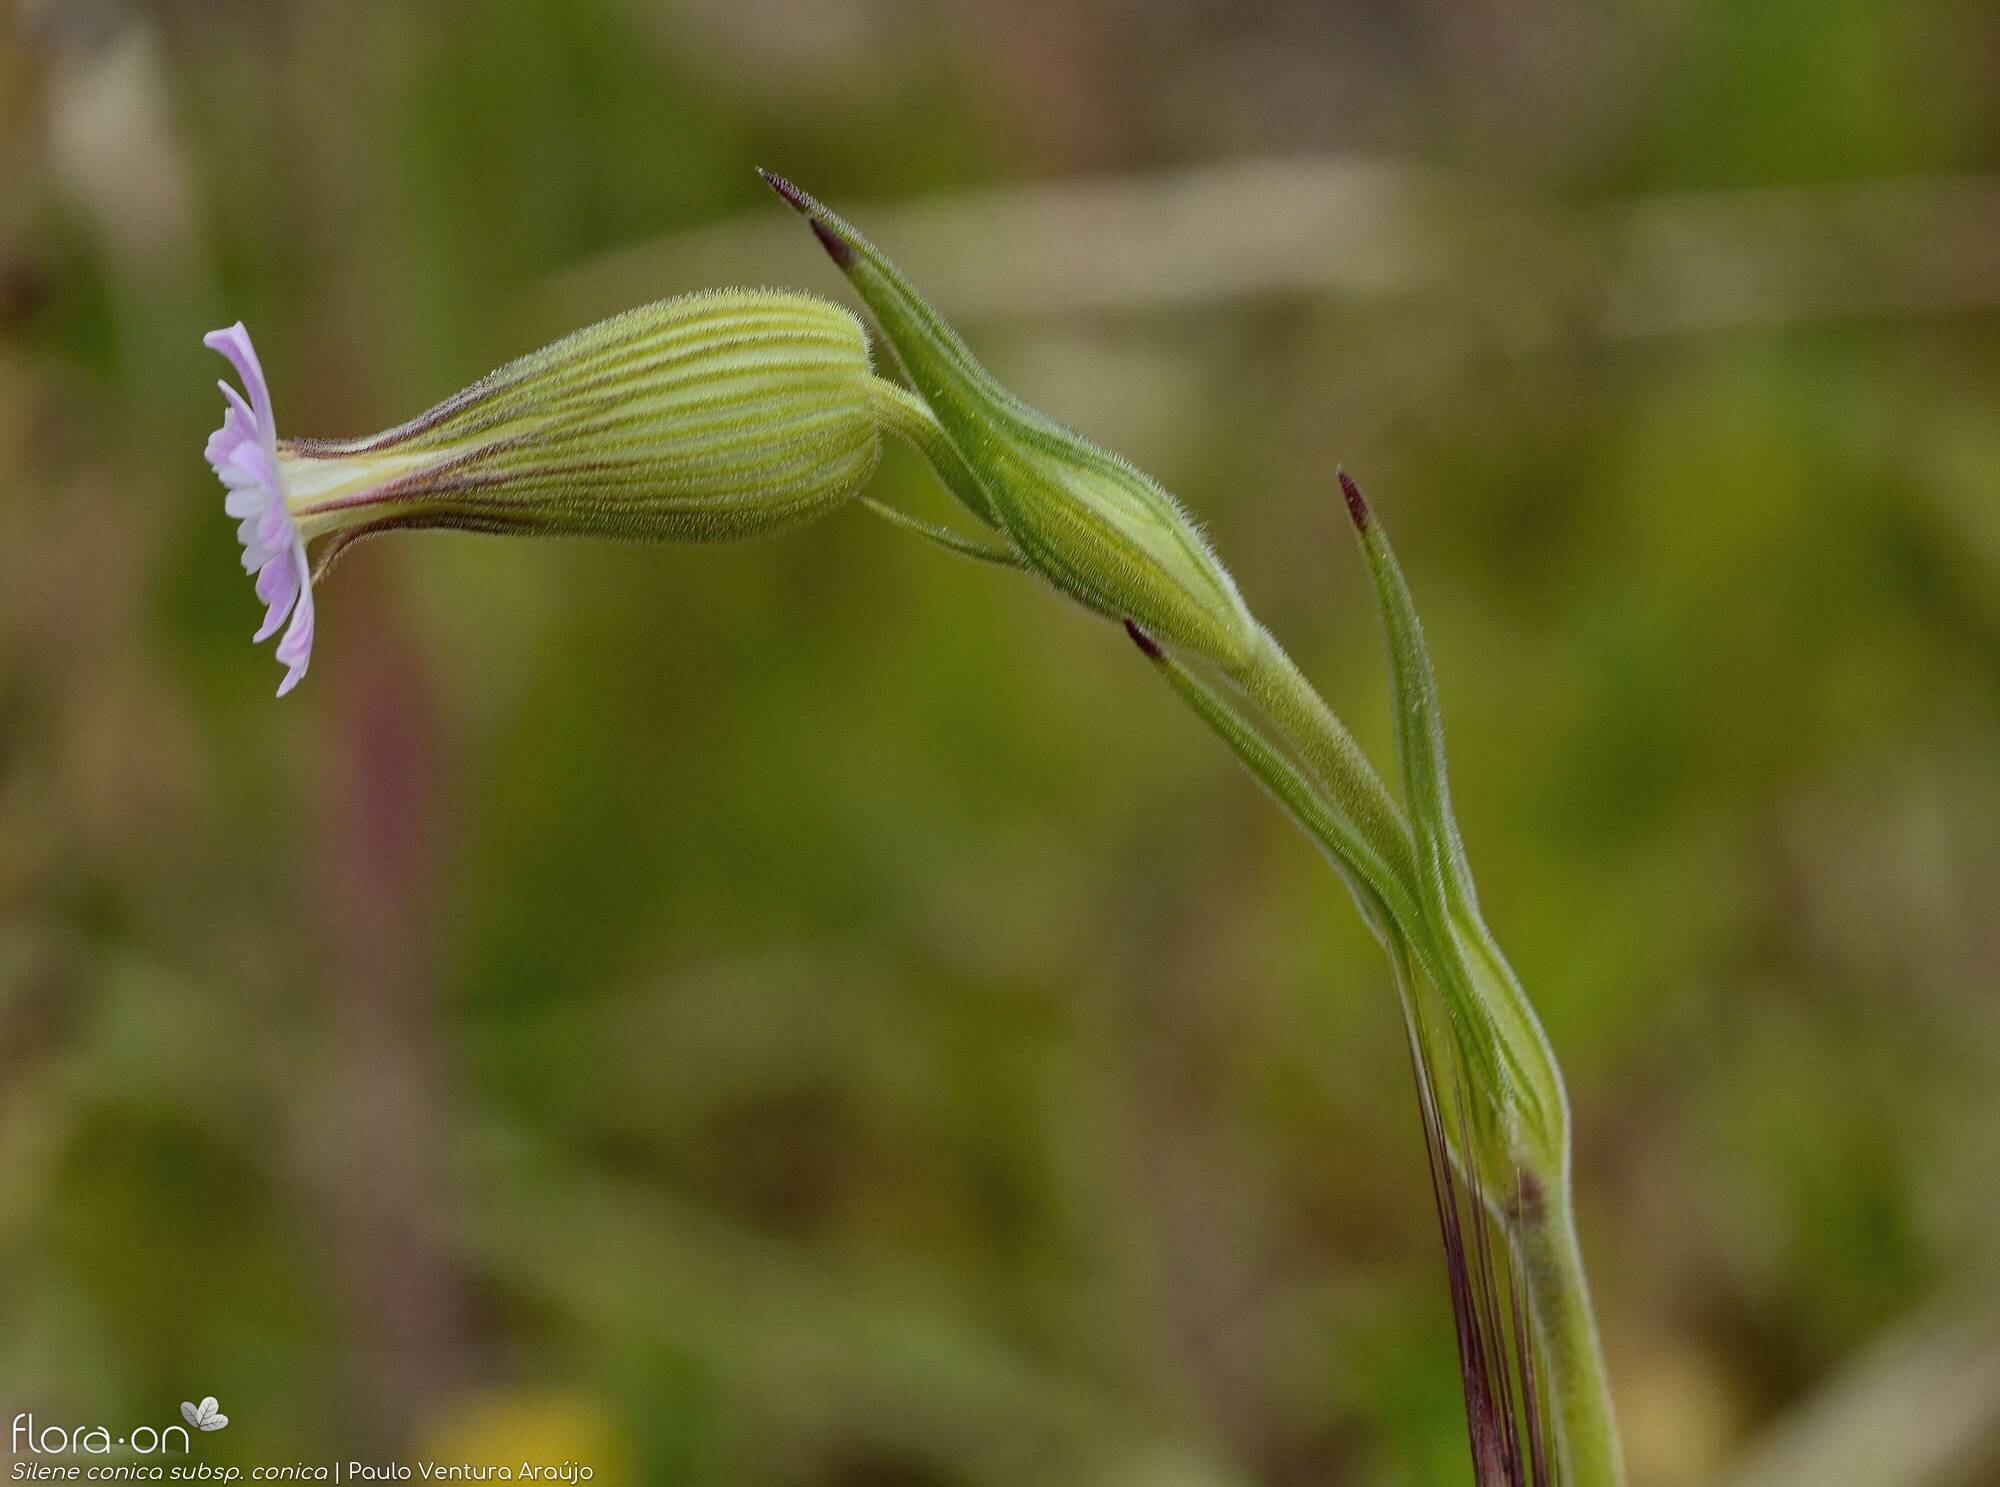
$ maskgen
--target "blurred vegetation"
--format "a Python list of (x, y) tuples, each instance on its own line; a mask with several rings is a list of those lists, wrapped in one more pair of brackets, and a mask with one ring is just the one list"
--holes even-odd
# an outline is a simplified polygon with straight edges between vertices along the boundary
[[(1976, 1), (1307, 4), (668, 0), (20, 0), (0, 16), (0, 1416), (140, 1423), (214, 1392), (235, 1421), (203, 1454), (243, 1462), (486, 1450), (593, 1461), (602, 1480), (724, 1484), (1405, 1483), (1463, 1479), (1463, 1427), (1414, 1107), (1385, 971), (1333, 879), (1110, 630), (1009, 576), (949, 563), (855, 511), (773, 543), (698, 552), (421, 537), (364, 548), (324, 588), (315, 671), (283, 706), (200, 445), (220, 410), (201, 330), (246, 319), (290, 433), (355, 434), (390, 424), (581, 319), (720, 279), (838, 285), (751, 172), (781, 167), (868, 226), (1026, 394), (1135, 458), (1200, 511), (1256, 605), (1386, 761), (1385, 682), (1359, 568), (1329, 505), (1336, 460), (1361, 474), (1411, 570), (1442, 677), (1462, 818), (1491, 916), (1541, 1006), (1572, 1083), (1584, 1230), (1638, 1483), (1986, 1482), (2000, 1472), (2000, 664), (2000, 12)], [(1368, 162), (1358, 196), (1286, 190), (1309, 162)], [(1039, 182), (1095, 227), (1072, 242), (1037, 214)], [(929, 507), (915, 460), (891, 454), (881, 492)]]

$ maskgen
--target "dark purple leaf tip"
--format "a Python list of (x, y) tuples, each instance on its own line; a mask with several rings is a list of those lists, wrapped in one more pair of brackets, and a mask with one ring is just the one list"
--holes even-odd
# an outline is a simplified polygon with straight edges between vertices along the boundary
[(1344, 495), (1350, 516), (1357, 530), (1366, 531), (1370, 518), (1370, 508), (1356, 484), (1343, 468), (1336, 471), (1338, 482)]
[(784, 201), (803, 214), (810, 215), (814, 204), (796, 185), (786, 178), (771, 171), (759, 168), (758, 174)]
[(823, 208), (810, 196), (785, 177), (760, 168), (759, 174), (782, 199), (805, 217), (821, 245), (835, 264), (844, 270), (853, 265), (856, 256), (852, 245), (822, 219)]
[(1154, 637), (1132, 619), (1126, 618), (1123, 625), (1134, 643), (1149, 659), (1157, 662), (1164, 659), (1164, 652)]
[(855, 259), (855, 252), (849, 243), (815, 216), (808, 220), (814, 234), (835, 264), (844, 270), (851, 266)]

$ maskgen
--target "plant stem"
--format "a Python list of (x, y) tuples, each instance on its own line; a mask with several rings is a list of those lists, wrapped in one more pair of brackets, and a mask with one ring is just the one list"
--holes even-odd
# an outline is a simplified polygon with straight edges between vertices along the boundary
[[(1556, 1153), (1543, 1162), (1527, 1157), (1522, 1168), (1522, 1202), (1502, 1218), (1520, 1247), (1532, 1316), (1545, 1355), (1547, 1395), (1557, 1426), (1567, 1487), (1625, 1487), (1622, 1454), (1570, 1200), (1566, 1111), (1560, 1111)], [(1273, 733), (1289, 753), (1305, 762), (1359, 829), (1359, 835), (1393, 867), (1408, 872), (1412, 854), (1405, 817), (1349, 733), (1274, 639), (1257, 655), (1236, 681), (1261, 708)]]
[[(1522, 1181), (1522, 1202), (1498, 1216), (1520, 1251), (1534, 1326), (1546, 1361), (1547, 1398), (1554, 1412), (1565, 1487), (1625, 1487), (1622, 1458), (1569, 1200), (1567, 1111), (1552, 1054), (1528, 1004), (1466, 896), (1476, 943), (1468, 952), (1447, 891), (1425, 894), (1419, 850), (1408, 816), (1341, 721), (1277, 641), (1260, 627), (1248, 654), (1226, 671), (1230, 682), (1262, 714), (1261, 725), (1247, 718), (1128, 619), (1128, 629), (1185, 700), (1349, 879), (1363, 914), (1390, 947), (1406, 945), (1464, 1024), (1493, 1018), (1488, 998), (1500, 998), (1511, 1019), (1492, 1029), (1494, 1048), (1511, 1032), (1516, 1054), (1504, 1067), (1479, 1039), (1461, 1039), (1458, 1052), (1493, 1064), (1485, 1088), (1515, 1090), (1513, 1114), (1521, 1113), (1519, 1071), (1546, 1069), (1540, 1140), (1511, 1142), (1506, 1152)], [(1004, 532), (977, 477), (927, 405), (912, 392), (877, 377), (870, 388), (881, 423), (917, 448), (948, 488), (976, 517)], [(964, 551), (964, 541), (923, 524), (930, 539)], [(1459, 1151), (1470, 1171), (1482, 1165), (1479, 1152)], [(1463, 957), (1474, 952), (1485, 958), (1470, 972)], [(884, 508), (891, 520), (911, 520)]]
[(1403, 812), (1351, 734), (1276, 640), (1264, 631), (1260, 645), (1233, 679), (1270, 719), (1284, 745), (1308, 767), (1384, 863), (1406, 883), (1414, 877), (1410, 830)]
[(1514, 1221), (1536, 1328), (1545, 1354), (1548, 1386), (1559, 1428), (1565, 1481), (1573, 1487), (1623, 1487), (1625, 1477), (1622, 1451), (1565, 1178), (1530, 1192)]
[(981, 484), (928, 405), (908, 389), (878, 376), (870, 378), (868, 390), (872, 405), (883, 426), (904, 440), (924, 458), (940, 481), (965, 508), (992, 529), (1004, 531)]

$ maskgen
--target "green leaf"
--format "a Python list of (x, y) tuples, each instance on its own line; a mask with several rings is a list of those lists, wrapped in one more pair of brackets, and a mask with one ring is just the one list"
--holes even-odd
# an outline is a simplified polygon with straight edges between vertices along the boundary
[(792, 183), (765, 173), (774, 190), (805, 217), (821, 244), (872, 311), (906, 376), (973, 477), (974, 491), (961, 490), (962, 472), (940, 469), (940, 474), (974, 513), (1004, 529), (1031, 568), (1057, 588), (1110, 619), (1135, 618), (1148, 630), (1235, 670), (1255, 651), (1259, 633), (1233, 582), (1187, 513), (1148, 476), (1026, 404), (991, 377), (957, 334), (864, 236)]
[(1567, 1169), (1567, 1112), (1559, 1072), (1534, 1010), (1483, 919), (1452, 808), (1434, 670), (1408, 586), (1383, 529), (1352, 479), (1342, 470), (1338, 478), (1366, 565), (1387, 643), (1396, 703), (1396, 722), (1403, 789), (1416, 855), (1416, 890), (1447, 973), (1438, 988), (1462, 1024), (1461, 1043), (1493, 1042), (1503, 1083), (1485, 1092), (1508, 1124), (1509, 1155), (1547, 1180), (1562, 1181)]
[(968, 538), (947, 528), (922, 519), (871, 497), (861, 496), (859, 504), (888, 522), (945, 551), (997, 566), (1021, 569), (1026, 565), (1017, 553)]
[(1236, 756), (1247, 772), (1318, 846), (1347, 885), (1372, 932), (1387, 946), (1401, 940), (1403, 925), (1417, 919), (1416, 909), (1403, 878), (1344, 814), (1329, 804), (1315, 785), (1263, 732), (1218, 692), (1163, 649), (1143, 627), (1128, 619), (1125, 625), (1132, 639), (1192, 710)]

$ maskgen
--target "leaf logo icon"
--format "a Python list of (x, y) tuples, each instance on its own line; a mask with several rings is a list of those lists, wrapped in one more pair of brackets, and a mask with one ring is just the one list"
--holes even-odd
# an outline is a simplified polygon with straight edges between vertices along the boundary
[(213, 1395), (203, 1398), (198, 1406), (184, 1401), (180, 1407), (182, 1415), (189, 1425), (205, 1432), (220, 1430), (228, 1425), (229, 1417), (219, 1411), (218, 1401)]

